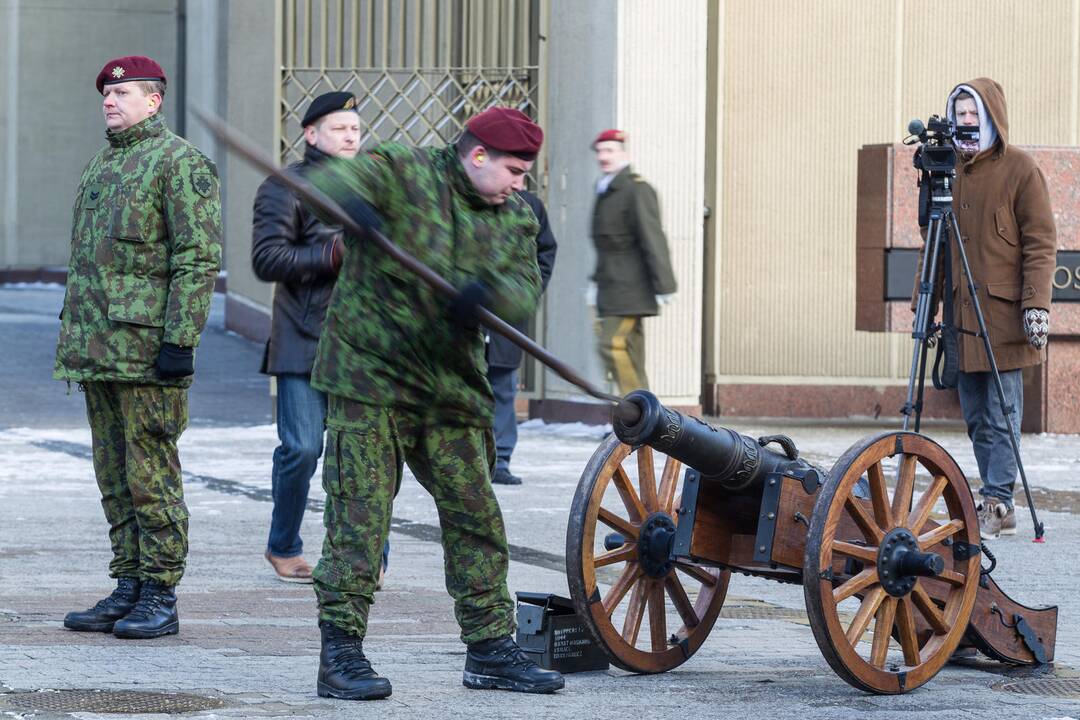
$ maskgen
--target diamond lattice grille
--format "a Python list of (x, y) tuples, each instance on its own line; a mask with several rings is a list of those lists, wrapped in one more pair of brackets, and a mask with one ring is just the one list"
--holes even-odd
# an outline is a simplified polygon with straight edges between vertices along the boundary
[(308, 105), (315, 96), (334, 90), (349, 90), (357, 96), (362, 130), (362, 148), (369, 148), (382, 141), (394, 141), (417, 146), (444, 144), (456, 139), (469, 117), (493, 105), (513, 107), (533, 117), (537, 116), (537, 91), (530, 78), (535, 68), (491, 68), (352, 70), (291, 69), (284, 72), (282, 90), (282, 131), (281, 162), (285, 164), (301, 159), (305, 143), (300, 121)]

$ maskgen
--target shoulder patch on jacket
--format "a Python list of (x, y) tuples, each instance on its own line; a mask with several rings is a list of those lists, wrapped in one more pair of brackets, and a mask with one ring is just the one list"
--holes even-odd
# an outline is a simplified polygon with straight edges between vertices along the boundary
[(201, 169), (191, 171), (191, 183), (194, 190), (200, 195), (209, 199), (214, 188), (214, 176), (209, 170)]

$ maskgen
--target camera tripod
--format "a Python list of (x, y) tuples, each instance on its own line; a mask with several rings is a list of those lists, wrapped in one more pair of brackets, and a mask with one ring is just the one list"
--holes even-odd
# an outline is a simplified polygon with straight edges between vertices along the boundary
[[(904, 416), (903, 430), (907, 431), (914, 415), (914, 431), (919, 432), (923, 402), (926, 367), (928, 352), (939, 329), (943, 331), (942, 338), (950, 329), (977, 335), (981, 339), (995, 385), (1009, 440), (1023, 486), (1035, 533), (1035, 542), (1043, 542), (1044, 527), (1037, 517), (1013, 428), (1013, 412), (1017, 409), (1006, 405), (1005, 395), (967, 255), (957, 221), (952, 209), (952, 171), (943, 172), (923, 172), (920, 219), (928, 219), (912, 336), (915, 340), (906, 401), (901, 410)], [(952, 298), (951, 290), (939, 293), (943, 308), (943, 320), (941, 324), (934, 323), (934, 300), (939, 258), (943, 258), (946, 288), (951, 287), (951, 244), (954, 240), (978, 325), (978, 333), (961, 330), (953, 325)]]

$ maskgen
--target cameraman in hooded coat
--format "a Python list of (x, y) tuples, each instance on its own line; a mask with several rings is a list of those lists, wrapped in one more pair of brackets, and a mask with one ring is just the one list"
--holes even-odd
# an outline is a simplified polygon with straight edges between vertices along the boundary
[[(1041, 364), (1046, 356), (1052, 286), (1056, 257), (1056, 233), (1045, 177), (1030, 155), (1009, 143), (1009, 128), (1003, 87), (989, 78), (980, 78), (956, 86), (948, 97), (946, 113), (957, 126), (979, 127), (977, 140), (954, 139), (957, 157), (952, 205), (966, 253), (1004, 391), (1006, 407), (1011, 408), (1012, 430), (1019, 448), (1023, 395), (1022, 368)], [(984, 540), (1017, 533), (1012, 494), (1018, 469), (997, 391), (981, 338), (976, 335), (979, 327), (956, 243), (950, 243), (954, 314), (960, 330), (958, 391), (961, 406), (981, 477), (980, 528)]]

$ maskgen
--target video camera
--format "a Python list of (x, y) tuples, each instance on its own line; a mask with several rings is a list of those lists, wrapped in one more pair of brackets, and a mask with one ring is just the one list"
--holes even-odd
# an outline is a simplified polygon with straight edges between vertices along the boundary
[(951, 178), (955, 176), (956, 154), (954, 138), (970, 141), (978, 139), (980, 129), (976, 126), (957, 126), (949, 120), (933, 114), (926, 123), (917, 118), (910, 121), (907, 128), (910, 135), (902, 142), (907, 145), (921, 143), (913, 156), (913, 166), (922, 173), (918, 182), (920, 189), (919, 214), (919, 226), (926, 226), (929, 221), (931, 202), (951, 203)]
[(914, 155), (913, 162), (915, 168), (928, 173), (941, 173), (952, 174), (956, 164), (956, 152), (952, 139), (977, 140), (979, 131), (978, 126), (957, 126), (949, 120), (933, 114), (925, 124), (918, 118), (911, 120), (908, 125), (909, 137), (904, 140), (904, 144), (923, 143)]

